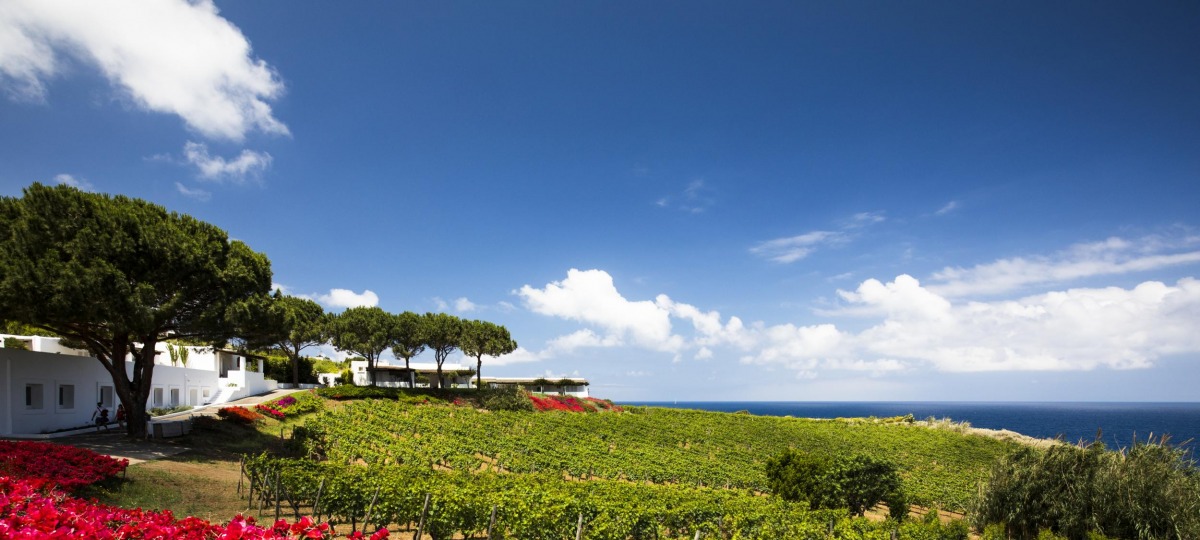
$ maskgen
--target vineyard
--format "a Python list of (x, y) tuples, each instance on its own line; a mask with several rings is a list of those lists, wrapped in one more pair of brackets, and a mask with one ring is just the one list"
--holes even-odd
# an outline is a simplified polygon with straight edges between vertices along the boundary
[(916, 504), (962, 511), (975, 495), (977, 484), (997, 458), (1013, 448), (1012, 443), (902, 423), (841, 422), (653, 408), (635, 408), (620, 414), (521, 413), (448, 406), (415, 406), (400, 402), (370, 400), (347, 403), (343, 408), (310, 417), (298, 431), (299, 442), (309, 456), (329, 463), (367, 465), (378, 468), (396, 465), (456, 472), (547, 473), (565, 480), (598, 479), (644, 483), (766, 491), (765, 460), (787, 449), (832, 455), (861, 454), (888, 460), (899, 467), (906, 491)]
[(596, 539), (725, 538), (966, 538), (966, 523), (941, 524), (936, 520), (876, 523), (841, 510), (815, 510), (767, 495), (766, 459), (788, 449), (832, 455), (861, 454), (888, 460), (898, 465), (908, 497), (920, 505), (963, 510), (995, 458), (1012, 449), (1012, 443), (898, 422), (826, 421), (639, 407), (623, 409), (599, 404), (534, 402), (535, 411), (485, 410), (457, 396), (444, 399), (376, 392), (378, 400), (336, 395), (348, 401), (295, 422), (289, 444), (294, 457), (264, 454), (245, 458), (248, 508), (293, 517), (308, 515), (354, 529), (398, 527), (440, 538)]

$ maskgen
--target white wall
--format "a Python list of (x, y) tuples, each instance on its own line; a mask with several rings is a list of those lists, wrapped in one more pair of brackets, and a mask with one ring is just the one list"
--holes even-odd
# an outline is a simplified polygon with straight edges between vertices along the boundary
[[(181, 405), (189, 405), (198, 406), (204, 404), (204, 391), (208, 389), (210, 398), (219, 390), (218, 378), (216, 372), (205, 370), (191, 369), (191, 360), (189, 357), (189, 368), (159, 365), (155, 366), (152, 380), (151, 393), (148, 400), (148, 408), (161, 407), (165, 408)], [(171, 389), (178, 390), (179, 400), (175, 403), (171, 403)], [(189, 402), (192, 388), (196, 390), (196, 402)], [(162, 403), (156, 403), (156, 389), (161, 392)]]
[[(20, 433), (39, 433), (89, 425), (103, 386), (112, 387), (111, 376), (95, 358), (69, 355), (5, 349), (0, 351), (0, 357), (4, 358), (7, 380), (0, 388), (0, 399), (7, 404), (9, 422), (0, 423), (0, 429), (8, 428), (7, 434)], [(26, 405), (26, 389), (28, 385), (40, 385), (40, 399), (36, 399), (32, 407)], [(64, 388), (73, 403), (59, 405), (59, 388)], [(115, 414), (115, 404), (109, 407), (111, 419)]]
[[(5, 376), (0, 383), (0, 435), (15, 434), (34, 434), (90, 425), (93, 412), (102, 395), (111, 396), (105, 405), (113, 420), (119, 400), (113, 390), (111, 376), (96, 359), (91, 357), (0, 348), (0, 372)], [(216, 372), (155, 365), (148, 407), (161, 406), (154, 403), (157, 389), (163, 402), (161, 407), (171, 406), (172, 389), (177, 391), (179, 404), (201, 405), (204, 401), (203, 392), (208, 389), (211, 397), (219, 390)], [(30, 384), (34, 390), (40, 390), (40, 397), (31, 408), (26, 405), (26, 389)], [(192, 389), (196, 390), (196, 403), (188, 403)], [(64, 405), (59, 403), (59, 388), (63, 389)], [(132, 363), (126, 363), (127, 374), (132, 372)]]
[(0, 434), (12, 434), (11, 396), (12, 378), (10, 365), (10, 361), (8, 355), (0, 354)]
[(14, 338), (23, 341), (31, 351), (64, 354), (76, 356), (89, 356), (88, 352), (84, 350), (74, 349), (60, 345), (60, 338), (56, 338), (39, 336), (24, 336), (5, 334), (0, 334), (0, 347), (4, 347), (3, 342), (4, 338)]

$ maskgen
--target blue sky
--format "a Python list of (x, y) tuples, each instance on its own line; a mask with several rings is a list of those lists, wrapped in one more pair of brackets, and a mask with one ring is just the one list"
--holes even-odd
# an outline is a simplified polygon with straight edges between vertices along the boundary
[(505, 324), (522, 349), (484, 365), (485, 375), (579, 375), (593, 380), (593, 394), (621, 400), (1200, 400), (1200, 33), (1200, 6), (1191, 3), (945, 2), (371, 2), (345, 6), (288, 2), (111, 2), (12, 0), (0, 7), (0, 194), (14, 196), (34, 181), (137, 196), (214, 223), (270, 257), (277, 285), (335, 310), (370, 303), (391, 311), (438, 311)]

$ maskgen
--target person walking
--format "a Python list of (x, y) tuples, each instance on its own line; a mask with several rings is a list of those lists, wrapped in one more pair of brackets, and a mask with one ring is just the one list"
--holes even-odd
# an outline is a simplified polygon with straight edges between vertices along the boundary
[(95, 424), (97, 432), (103, 426), (108, 431), (109, 415), (108, 410), (102, 406), (102, 402), (98, 402), (95, 410), (92, 416), (92, 420)]

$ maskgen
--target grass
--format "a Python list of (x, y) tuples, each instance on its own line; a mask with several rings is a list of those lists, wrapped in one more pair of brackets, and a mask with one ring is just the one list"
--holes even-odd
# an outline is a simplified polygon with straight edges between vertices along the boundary
[(99, 502), (114, 506), (158, 510), (169, 509), (178, 516), (193, 516), (221, 523), (246, 510), (246, 502), (237, 495), (238, 462), (205, 462), (185, 453), (172, 458), (133, 465), (127, 470), (125, 479), (111, 486), (98, 486), (82, 495), (96, 498)]
[(127, 508), (169, 509), (178, 516), (195, 516), (211, 521), (223, 523), (240, 513), (247, 514), (247, 502), (238, 492), (240, 459), (243, 454), (256, 454), (264, 451), (285, 452), (285, 443), (279, 439), (278, 430), (282, 426), (287, 433), (299, 421), (291, 418), (284, 422), (268, 421), (256, 426), (245, 426), (211, 417), (197, 417), (191, 434), (177, 440), (178, 444), (193, 449), (163, 459), (131, 465), (122, 479), (93, 487), (82, 495), (96, 498), (100, 503)]

